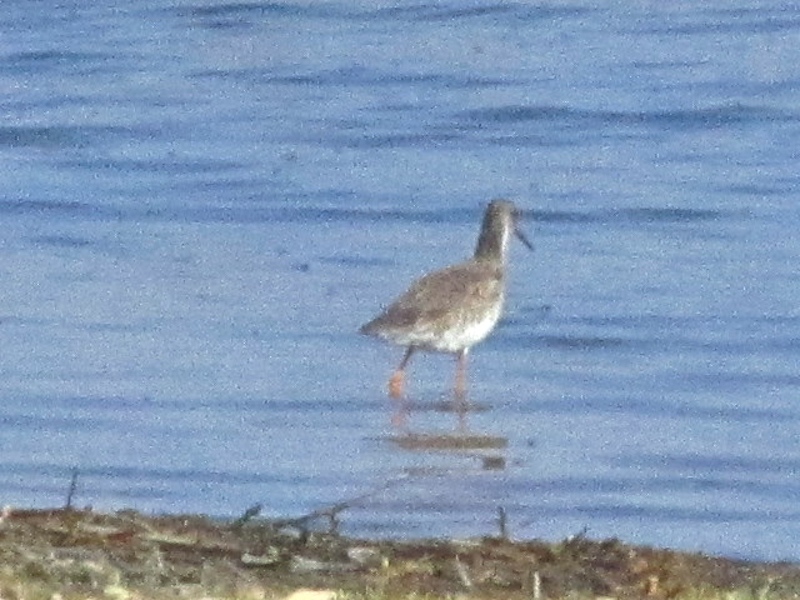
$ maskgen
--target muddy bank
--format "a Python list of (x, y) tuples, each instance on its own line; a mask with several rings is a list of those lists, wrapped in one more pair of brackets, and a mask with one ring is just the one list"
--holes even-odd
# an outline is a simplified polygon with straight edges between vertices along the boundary
[(618, 540), (592, 540), (580, 535), (557, 543), (508, 541), (500, 537), (469, 540), (431, 540), (412, 542), (373, 541), (344, 538), (331, 531), (314, 531), (306, 521), (269, 521), (250, 514), (235, 522), (220, 522), (196, 515), (148, 516), (129, 510), (106, 515), (83, 509), (31, 510), (5, 508), (0, 525), (0, 598), (90, 598), (280, 598), (301, 587), (337, 590), (354, 597), (374, 598), (445, 597), (504, 598), (544, 598), (587, 597), (640, 598), (723, 597), (729, 590), (744, 598), (787, 598), (800, 596), (800, 566), (785, 564), (760, 564), (628, 545)]

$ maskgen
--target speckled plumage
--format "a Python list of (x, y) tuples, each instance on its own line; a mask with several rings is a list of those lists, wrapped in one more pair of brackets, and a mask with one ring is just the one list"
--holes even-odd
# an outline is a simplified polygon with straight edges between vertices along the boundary
[(404, 369), (413, 352), (418, 349), (458, 354), (459, 360), (459, 376), (456, 387), (457, 394), (464, 392), (459, 389), (459, 383), (463, 386), (463, 370), (469, 349), (489, 335), (499, 320), (502, 313), (505, 295), (505, 263), (509, 238), (512, 232), (531, 248), (529, 243), (517, 226), (518, 211), (512, 203), (504, 200), (495, 200), (487, 207), (474, 257), (470, 260), (426, 275), (416, 281), (379, 316), (360, 328), (360, 332), (378, 337), (407, 348), (406, 354), (390, 382), (390, 393), (394, 396), (401, 395)]
[(504, 298), (504, 270), (496, 261), (469, 261), (427, 275), (418, 280), (379, 316), (361, 328), (362, 333), (374, 335), (399, 345), (416, 347), (428, 350), (454, 353), (470, 347), (485, 338), (494, 326), (499, 318)]

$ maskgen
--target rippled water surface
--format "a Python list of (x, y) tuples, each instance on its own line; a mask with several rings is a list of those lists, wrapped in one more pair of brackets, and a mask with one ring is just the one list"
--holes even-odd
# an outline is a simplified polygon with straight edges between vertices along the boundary
[[(0, 502), (13, 505), (63, 505), (73, 468), (79, 472), (75, 503), (98, 507), (235, 516), (259, 502), (266, 516), (293, 516), (346, 500), (342, 530), (364, 536), (468, 536), (496, 533), (498, 508), (505, 508), (512, 537), (558, 539), (586, 530), (587, 535), (747, 557), (800, 560), (800, 404), (798, 276), (800, 105), (800, 9), (787, 3), (691, 3), (453, 3), (131, 1), (54, 4), (11, 0), (0, 23), (0, 394)], [(385, 381), (403, 352), (358, 335), (356, 330), (418, 275), (470, 255), (485, 202), (503, 195), (523, 207), (536, 252), (512, 248), (507, 316), (493, 336), (471, 353), (469, 412), (449, 411), (452, 357), (419, 354), (410, 365), (409, 398), (403, 407), (385, 397)], [(405, 431), (424, 436), (472, 436), (467, 448), (444, 450), (399, 443)]]

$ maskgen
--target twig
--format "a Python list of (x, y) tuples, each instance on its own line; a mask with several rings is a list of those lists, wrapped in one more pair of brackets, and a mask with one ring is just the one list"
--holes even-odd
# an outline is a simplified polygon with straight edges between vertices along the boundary
[(296, 527), (305, 532), (307, 530), (309, 522), (322, 518), (327, 518), (329, 525), (329, 533), (336, 533), (338, 526), (338, 513), (352, 507), (358, 501), (363, 499), (368, 496), (366, 495), (340, 502), (331, 506), (315, 510), (299, 517), (269, 520), (270, 524), (275, 528)]
[(72, 502), (77, 488), (77, 484), (78, 476), (79, 472), (77, 467), (73, 467), (71, 474), (71, 478), (69, 486), (65, 504), (64, 509), (68, 511), (72, 509)]
[(460, 560), (457, 554), (455, 558), (455, 563), (456, 571), (463, 586), (467, 589), (472, 589), (472, 582), (466, 567), (464, 565)]
[(533, 600), (541, 600), (541, 577), (538, 570), (533, 572), (533, 589), (532, 594)]
[(402, 481), (406, 477), (401, 477), (389, 481), (378, 487), (370, 491), (352, 498), (339, 502), (330, 506), (321, 508), (301, 516), (293, 518), (273, 519), (268, 521), (271, 526), (277, 529), (288, 527), (295, 527), (300, 529), (302, 533), (307, 534), (309, 523), (321, 518), (328, 518), (329, 533), (334, 534), (338, 534), (339, 516), (340, 513), (355, 506), (359, 503), (387, 490), (392, 486)]
[(508, 540), (507, 521), (507, 516), (505, 508), (499, 505), (498, 510), (498, 522), (500, 538), (503, 540)]
[(251, 520), (259, 514), (263, 508), (261, 504), (255, 504), (247, 509), (242, 515), (231, 524), (234, 529), (239, 529), (246, 523)]

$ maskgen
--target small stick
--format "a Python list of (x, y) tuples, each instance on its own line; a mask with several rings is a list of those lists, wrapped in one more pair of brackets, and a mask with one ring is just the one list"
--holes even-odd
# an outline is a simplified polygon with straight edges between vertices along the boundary
[(538, 570), (533, 572), (533, 600), (541, 600), (541, 578)]
[(504, 540), (508, 540), (507, 521), (507, 516), (504, 507), (500, 506), (498, 508), (498, 524), (499, 528), (500, 538)]
[(262, 504), (255, 504), (247, 509), (242, 515), (232, 523), (232, 527), (236, 529), (240, 528), (246, 523), (251, 520), (255, 517), (261, 512), (262, 508)]
[(466, 567), (460, 560), (458, 554), (455, 557), (455, 563), (456, 571), (463, 586), (467, 589), (472, 589), (472, 582)]
[(73, 467), (71, 474), (71, 478), (66, 499), (65, 507), (64, 508), (68, 511), (72, 509), (72, 502), (77, 488), (77, 484), (78, 476), (79, 472), (77, 467)]
[(330, 506), (315, 510), (299, 517), (291, 518), (271, 519), (269, 523), (271, 527), (279, 529), (285, 527), (297, 527), (302, 531), (307, 532), (309, 522), (322, 518), (328, 518), (329, 532), (336, 535), (339, 524), (339, 513), (352, 508), (359, 503), (376, 495), (403, 481), (405, 477), (401, 477), (393, 480), (390, 480), (373, 490), (364, 493), (358, 496), (342, 501)]

